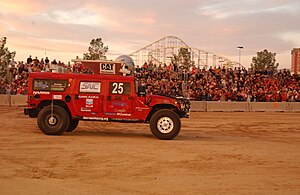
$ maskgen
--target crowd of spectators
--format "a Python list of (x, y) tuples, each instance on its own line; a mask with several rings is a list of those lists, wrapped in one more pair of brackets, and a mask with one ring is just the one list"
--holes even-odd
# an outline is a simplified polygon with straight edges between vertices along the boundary
[[(166, 65), (158, 65), (150, 63), (145, 63), (142, 67), (136, 66), (134, 74), (146, 88), (147, 94), (155, 94), (173, 96), (188, 96), (191, 100), (202, 101), (231, 101), (266, 102), (287, 102), (300, 101), (300, 78), (292, 74), (287, 70), (274, 70), (254, 71), (250, 69), (240, 68), (211, 67), (207, 69), (193, 66), (189, 68), (183, 68), (174, 64)], [(28, 75), (32, 72), (44, 72), (51, 71), (50, 64), (56, 64), (66, 68), (67, 72), (90, 74), (89, 70), (80, 64), (66, 65), (53, 59), (52, 63), (48, 58), (38, 60), (37, 56), (34, 60), (29, 56), (26, 62), (11, 63), (9, 67), (10, 74), (12, 78), (10, 84), (5, 77), (1, 79), (0, 88), (0, 94), (23, 95), (27, 94), (27, 81)]]
[(210, 67), (209, 69), (192, 67), (188, 69), (180, 68), (173, 64), (160, 66), (145, 63), (142, 67), (136, 67), (136, 77), (142, 79), (142, 84), (146, 86), (148, 94), (155, 94), (176, 96), (187, 95), (189, 96), (191, 100), (202, 101), (231, 101), (266, 102), (287, 102), (300, 101), (300, 78), (295, 75), (293, 75), (287, 70), (268, 70), (258, 71), (248, 70), (238, 67), (234, 68), (216, 67)]

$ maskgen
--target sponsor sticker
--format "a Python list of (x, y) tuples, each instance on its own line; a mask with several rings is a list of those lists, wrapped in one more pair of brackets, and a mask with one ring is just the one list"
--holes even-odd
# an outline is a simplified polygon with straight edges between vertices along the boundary
[(101, 83), (99, 82), (80, 82), (80, 92), (85, 93), (100, 93)]
[(77, 98), (84, 99), (88, 99), (86, 98), (91, 99), (91, 98), (94, 99), (99, 99), (99, 96), (95, 96), (85, 95), (79, 95), (79, 97)]
[(81, 107), (81, 111), (84, 112), (91, 112), (91, 109), (85, 107)]
[(115, 74), (115, 66), (117, 66), (113, 63), (100, 63), (100, 73), (103, 74)]
[(117, 116), (131, 116), (131, 114), (129, 113), (117, 113)]
[(106, 112), (105, 115), (114, 116), (116, 116), (116, 113)]
[(42, 95), (40, 94), (48, 95), (51, 93), (48, 91), (33, 91), (34, 96), (36, 94)]
[(83, 117), (84, 120), (95, 120), (104, 121), (108, 121), (108, 118), (96, 117)]
[(125, 113), (126, 111), (126, 109), (119, 109), (115, 108), (114, 111), (114, 112), (119, 113)]
[(93, 99), (86, 99), (86, 107), (88, 108), (92, 108), (93, 106)]
[(116, 106), (125, 107), (127, 106), (127, 103), (125, 102), (112, 102), (112, 106)]
[(62, 95), (53, 95), (53, 99), (61, 100), (62, 99)]

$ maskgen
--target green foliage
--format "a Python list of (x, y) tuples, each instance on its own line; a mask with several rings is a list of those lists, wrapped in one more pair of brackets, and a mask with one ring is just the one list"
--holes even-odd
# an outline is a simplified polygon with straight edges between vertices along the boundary
[(91, 39), (90, 45), (88, 49), (89, 52), (83, 54), (83, 59), (88, 60), (106, 60), (106, 55), (105, 55), (108, 50), (108, 46), (104, 46), (104, 43), (103, 43), (101, 38)]
[(6, 42), (6, 37), (2, 37), (0, 41), (0, 77), (4, 77), (7, 72), (7, 68), (11, 60), (13, 60), (16, 54), (16, 51), (10, 52), (6, 46), (5, 48)]
[(260, 52), (257, 52), (257, 56), (252, 58), (252, 61), (251, 68), (253, 68), (253, 70), (260, 71), (262, 71), (266, 69), (273, 70), (278, 68), (279, 64), (277, 62), (275, 65), (276, 59), (275, 60), (276, 53), (268, 52), (268, 50), (266, 49)]
[(191, 59), (191, 51), (190, 53), (189, 48), (185, 48), (183, 47), (179, 49), (178, 54), (179, 55), (174, 54), (172, 59), (172, 63), (178, 64), (179, 65), (185, 68), (187, 68), (193, 65), (194, 63)]

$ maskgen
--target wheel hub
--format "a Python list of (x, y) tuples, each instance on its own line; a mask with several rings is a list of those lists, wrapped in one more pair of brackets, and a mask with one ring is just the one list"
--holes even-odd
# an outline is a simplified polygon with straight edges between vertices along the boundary
[(50, 125), (54, 126), (57, 122), (57, 121), (56, 117), (52, 116), (48, 119), (49, 126)]
[(167, 117), (163, 117), (159, 119), (157, 125), (158, 130), (162, 133), (165, 134), (169, 133), (173, 130), (174, 124), (171, 118)]

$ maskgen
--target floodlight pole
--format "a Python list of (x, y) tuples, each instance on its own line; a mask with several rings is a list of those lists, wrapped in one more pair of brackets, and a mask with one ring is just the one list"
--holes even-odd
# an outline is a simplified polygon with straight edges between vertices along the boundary
[(241, 66), (241, 51), (243, 48), (243, 46), (239, 46), (237, 47), (239, 50), (239, 66)]

